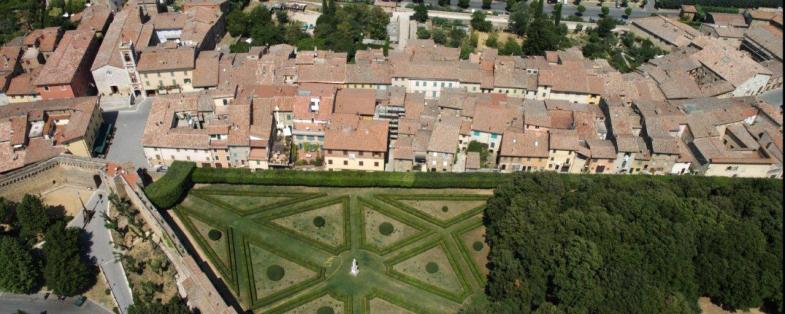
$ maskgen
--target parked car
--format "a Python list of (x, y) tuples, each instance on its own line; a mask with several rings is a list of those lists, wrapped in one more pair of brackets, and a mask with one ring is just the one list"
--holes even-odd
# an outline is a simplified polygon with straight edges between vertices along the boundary
[(78, 306), (82, 306), (85, 302), (87, 298), (84, 296), (78, 296), (74, 302), (74, 305)]

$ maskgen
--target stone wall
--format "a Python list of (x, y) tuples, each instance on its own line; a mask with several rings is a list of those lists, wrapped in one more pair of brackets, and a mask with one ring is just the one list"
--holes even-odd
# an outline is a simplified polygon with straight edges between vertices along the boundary
[(105, 162), (82, 157), (63, 155), (1, 175), (0, 176), (0, 197), (4, 197), (15, 201), (20, 201), (23, 195), (29, 193), (33, 194), (40, 193), (61, 185), (71, 185), (89, 188), (96, 188), (95, 176), (101, 176), (101, 173), (105, 166)]

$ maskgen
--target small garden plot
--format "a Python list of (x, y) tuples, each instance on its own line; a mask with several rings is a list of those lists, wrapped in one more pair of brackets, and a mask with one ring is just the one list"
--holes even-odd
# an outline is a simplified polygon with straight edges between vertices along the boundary
[(193, 226), (199, 234), (209, 246), (209, 249), (211, 249), (223, 265), (228, 268), (230, 265), (230, 251), (228, 239), (228, 236), (222, 231), (209, 225), (198, 218), (191, 215), (188, 215), (187, 219), (191, 222)]
[(273, 253), (268, 250), (249, 243), (248, 247), (255, 290), (257, 299), (263, 299), (272, 294), (278, 293), (299, 284), (318, 277), (318, 272)]
[(340, 202), (300, 212), (272, 220), (273, 223), (310, 239), (320, 242), (332, 248), (340, 247), (345, 244), (345, 239), (346, 203), (342, 201)]
[(340, 314), (344, 313), (344, 302), (336, 299), (327, 294), (321, 296), (291, 310), (285, 313), (296, 314)]
[(485, 241), (485, 226), (481, 226), (464, 233), (462, 236), (463, 245), (465, 245), (466, 249), (465, 251), (469, 253), (474, 263), (476, 264), (482, 275), (487, 276), (489, 272), (488, 268), (486, 267), (488, 260), (488, 255), (490, 251), (490, 248)]
[(369, 307), (370, 313), (377, 314), (414, 314), (414, 312), (405, 309), (395, 304), (381, 298), (377, 297), (369, 301)]
[(421, 282), (439, 289), (447, 291), (452, 294), (459, 295), (463, 292), (463, 288), (457, 274), (454, 270), (446, 253), (441, 245), (437, 245), (411, 257), (393, 265), (393, 270), (404, 275), (408, 279)]
[(368, 207), (364, 207), (362, 211), (364, 226), (364, 243), (379, 250), (384, 250), (392, 247), (401, 242), (418, 235), (422, 231), (410, 225)]
[(423, 212), (440, 220), (448, 220), (469, 211), (482, 207), (486, 205), (486, 200), (462, 200), (440, 199), (400, 199), (397, 201)]

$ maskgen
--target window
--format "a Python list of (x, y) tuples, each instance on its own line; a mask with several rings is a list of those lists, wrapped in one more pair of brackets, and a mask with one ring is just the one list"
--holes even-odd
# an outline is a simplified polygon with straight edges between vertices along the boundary
[(496, 139), (497, 138), (497, 134), (493, 133), (491, 135), (491, 139)]
[(333, 164), (333, 160), (332, 159), (328, 159), (328, 164), (331, 165)]
[(191, 80), (189, 79), (184, 79), (184, 84), (191, 84)]
[(473, 136), (479, 136), (480, 132), (479, 134), (479, 131), (473, 131)]
[(437, 86), (437, 82), (433, 82), (433, 87), (436, 87)]
[(437, 96), (436, 93), (438, 92), (434, 91), (432, 93), (432, 97), (436, 97)]
[(420, 83), (419, 85), (419, 81), (415, 81), (415, 86), (418, 87), (419, 87)]
[(364, 162), (363, 161), (359, 161), (359, 166), (363, 166), (364, 164)]
[(177, 81), (174, 79), (172, 79), (172, 86), (176, 86), (177, 85)]
[(348, 161), (346, 160), (344, 160), (343, 163), (344, 166), (347, 166), (348, 165)]
[(379, 166), (379, 162), (374, 162), (374, 166), (377, 167)]
[(158, 78), (162, 78), (161, 77), (160, 71), (159, 73), (156, 73)]

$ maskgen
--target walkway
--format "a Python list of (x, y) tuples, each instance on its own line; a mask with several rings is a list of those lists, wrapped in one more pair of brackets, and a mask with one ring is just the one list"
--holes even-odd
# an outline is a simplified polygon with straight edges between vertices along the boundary
[[(96, 211), (92, 219), (84, 228), (87, 233), (91, 234), (91, 245), (90, 256), (94, 258), (96, 263), (100, 268), (104, 275), (122, 313), (126, 313), (127, 307), (133, 304), (132, 292), (129, 286), (128, 281), (123, 268), (120, 262), (116, 260), (110, 232), (105, 226), (104, 214), (108, 206), (107, 192), (104, 184), (99, 189), (94, 192), (90, 198), (85, 204), (85, 208)], [(69, 223), (69, 227), (83, 227), (84, 217), (83, 219), (84, 211), (82, 211)]]

